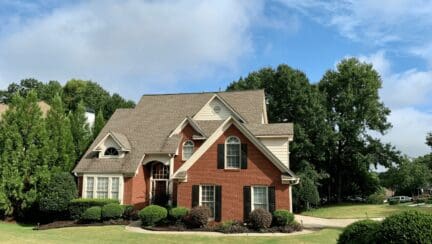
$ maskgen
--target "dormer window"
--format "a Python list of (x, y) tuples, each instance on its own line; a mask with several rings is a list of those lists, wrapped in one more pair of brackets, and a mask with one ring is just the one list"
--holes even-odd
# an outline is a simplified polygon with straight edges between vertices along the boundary
[(226, 161), (225, 159), (226, 164), (225, 168), (232, 169), (240, 169), (241, 163), (241, 142), (239, 138), (234, 136), (231, 136), (226, 139), (225, 144), (225, 154)]
[(187, 160), (192, 156), (194, 149), (194, 142), (190, 140), (188, 140), (184, 142), (183, 147), (183, 154), (182, 158), (183, 160)]
[(118, 150), (117, 149), (113, 147), (110, 147), (106, 149), (104, 153), (104, 156), (118, 156), (119, 154)]

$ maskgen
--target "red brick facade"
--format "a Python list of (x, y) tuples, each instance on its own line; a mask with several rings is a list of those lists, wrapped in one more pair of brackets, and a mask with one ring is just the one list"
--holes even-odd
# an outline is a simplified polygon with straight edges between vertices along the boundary
[(149, 204), (149, 189), (150, 183), (149, 185), (150, 173), (148, 167), (144, 166), (140, 166), (138, 170), (138, 174), (133, 177), (124, 178), (124, 189), (123, 200), (124, 204), (129, 204), (134, 205), (138, 210)]

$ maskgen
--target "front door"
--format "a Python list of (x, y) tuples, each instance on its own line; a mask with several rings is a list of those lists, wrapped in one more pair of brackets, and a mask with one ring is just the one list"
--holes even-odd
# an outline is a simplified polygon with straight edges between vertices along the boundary
[(154, 192), (153, 199), (154, 204), (165, 206), (168, 202), (167, 185), (167, 181), (163, 180), (155, 180)]
[(152, 166), (151, 174), (152, 180), (152, 196), (151, 200), (152, 204), (156, 204), (159, 205), (164, 206), (168, 204), (169, 196), (168, 191), (169, 169), (169, 167), (160, 163), (153, 163)]

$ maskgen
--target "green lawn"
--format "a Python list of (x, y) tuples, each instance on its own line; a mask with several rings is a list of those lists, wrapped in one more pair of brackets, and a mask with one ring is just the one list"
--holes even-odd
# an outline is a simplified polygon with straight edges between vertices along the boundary
[(416, 210), (418, 211), (432, 213), (432, 207), (429, 206), (431, 205), (411, 207), (407, 204), (393, 205), (383, 204), (379, 205), (363, 204), (340, 204), (338, 205), (324, 206), (320, 208), (308, 211), (303, 212), (300, 214), (304, 215), (323, 218), (337, 219), (352, 218), (367, 218), (386, 217), (395, 213), (403, 211), (412, 210)]
[(86, 227), (80, 227), (56, 229), (40, 231), (34, 231), (31, 227), (14, 224), (4, 223), (0, 222), (0, 243), (7, 243), (81, 243), (168, 243), (246, 243), (336, 243), (337, 238), (341, 231), (337, 229), (326, 229), (309, 234), (283, 237), (213, 237), (185, 235), (161, 235), (134, 233), (125, 231), (123, 226)]

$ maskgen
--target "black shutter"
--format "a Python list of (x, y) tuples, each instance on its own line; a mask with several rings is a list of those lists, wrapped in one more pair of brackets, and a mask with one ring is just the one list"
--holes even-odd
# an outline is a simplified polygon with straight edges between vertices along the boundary
[(247, 169), (247, 144), (241, 144), (241, 169)]
[(268, 196), (269, 208), (269, 212), (272, 213), (276, 210), (275, 197), (275, 187), (268, 187)]
[(199, 185), (193, 185), (192, 188), (192, 208), (198, 206), (199, 204)]
[(214, 218), (217, 222), (221, 221), (221, 217), (222, 203), (222, 188), (220, 185), (216, 185), (218, 186), (215, 186), (215, 214)]
[(225, 149), (225, 145), (223, 144), (218, 144), (217, 151), (218, 149), (217, 156), (217, 169), (224, 169), (224, 163), (225, 165), (224, 161), (225, 155), (224, 151)]
[(247, 222), (248, 220), (249, 215), (251, 211), (251, 187), (249, 186), (244, 186), (243, 190), (243, 194), (244, 210), (244, 221)]

